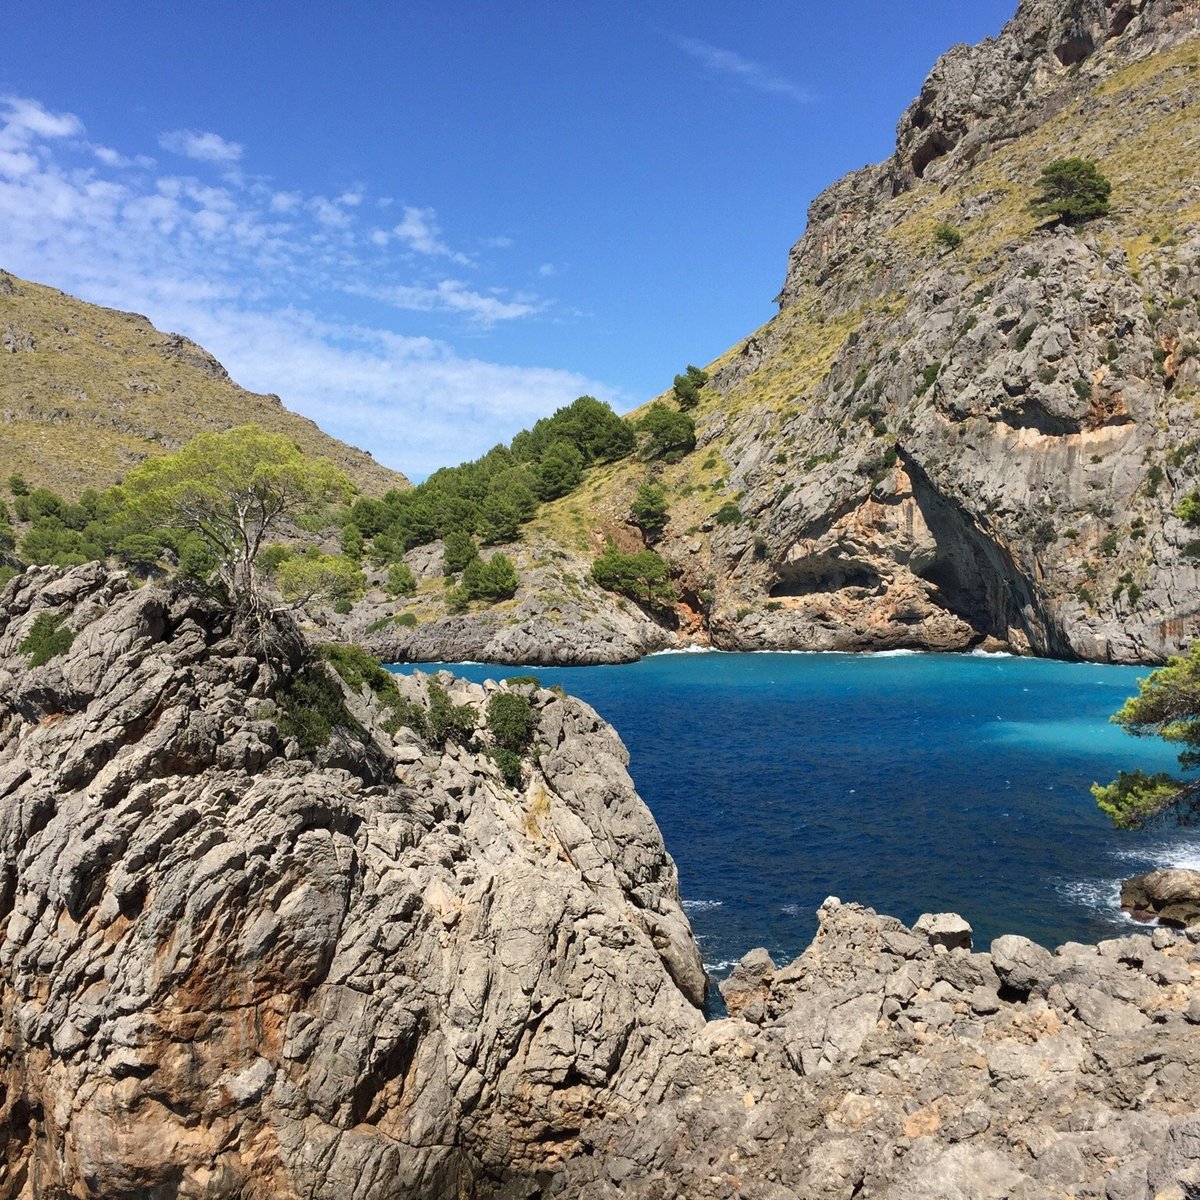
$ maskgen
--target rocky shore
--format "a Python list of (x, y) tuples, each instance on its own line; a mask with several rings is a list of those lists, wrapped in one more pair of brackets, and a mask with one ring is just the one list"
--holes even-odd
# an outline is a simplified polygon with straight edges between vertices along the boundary
[[(621, 741), (585, 704), (527, 684), (472, 686), (446, 676), (399, 679), (397, 695), (348, 684), (285, 623), (251, 654), (213, 602), (178, 588), (142, 587), (94, 566), (18, 576), (0, 599), (0, 1197), (390, 1198), (429, 1197), (750, 1197), (777, 1200), (1064, 1198), (1185, 1200), (1200, 1190), (1200, 932), (1168, 929), (1052, 952), (1012, 935), (977, 953), (961, 918), (933, 913), (912, 927), (852, 904), (826, 901), (813, 945), (791, 965), (752, 950), (723, 987), (729, 1019), (703, 1021), (704, 975), (661, 836), (630, 782)], [(513, 784), (493, 756), (487, 706), (504, 691), (529, 700), (537, 732)], [(320, 746), (307, 750), (285, 714), (296, 695), (316, 696), (318, 676), (334, 689), (345, 713)], [(41, 666), (30, 665), (30, 632), (47, 614), (74, 636)], [(458, 739), (437, 745), (428, 718), (447, 700), (457, 713)]]

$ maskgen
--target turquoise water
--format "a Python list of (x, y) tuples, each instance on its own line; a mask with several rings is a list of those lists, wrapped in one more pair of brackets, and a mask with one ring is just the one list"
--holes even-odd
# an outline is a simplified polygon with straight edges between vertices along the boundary
[[(815, 910), (828, 894), (859, 901), (910, 923), (923, 911), (957, 911), (971, 921), (981, 948), (1002, 932), (1018, 932), (1051, 947), (1067, 939), (1092, 940), (1130, 928), (1116, 906), (1119, 879), (1163, 863), (1200, 866), (1200, 831), (1173, 825), (1149, 832), (1118, 834), (1096, 808), (1087, 788), (1123, 769), (1174, 770), (1176, 757), (1162, 742), (1130, 738), (1107, 720), (1148, 670), (995, 656), (956, 655), (660, 654), (627, 666), (528, 670), (591, 703), (620, 733), (631, 753), (631, 773), (679, 866), (682, 893), (710, 972), (719, 979), (747, 949), (762, 945), (781, 963), (801, 952), (816, 929)], [(475, 681), (525, 672), (522, 668), (427, 663), (395, 669), (432, 671), (443, 665)]]

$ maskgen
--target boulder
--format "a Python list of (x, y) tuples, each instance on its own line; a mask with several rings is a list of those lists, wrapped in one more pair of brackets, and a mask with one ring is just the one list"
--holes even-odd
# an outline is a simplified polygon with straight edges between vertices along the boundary
[(913, 925), (913, 931), (924, 936), (931, 946), (943, 946), (949, 949), (957, 949), (970, 950), (972, 946), (972, 926), (964, 919), (956, 913), (926, 913), (921, 915)]
[(1165, 925), (1184, 927), (1200, 925), (1200, 871), (1180, 868), (1164, 868), (1127, 879), (1121, 884), (1120, 901), (1122, 909), (1139, 921), (1158, 921)]

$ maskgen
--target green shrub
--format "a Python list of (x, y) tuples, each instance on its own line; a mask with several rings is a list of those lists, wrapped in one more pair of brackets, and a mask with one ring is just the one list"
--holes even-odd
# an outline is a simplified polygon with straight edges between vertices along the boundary
[(590, 574), (593, 581), (600, 587), (629, 597), (654, 609), (667, 609), (673, 604), (675, 597), (674, 590), (670, 583), (668, 565), (662, 557), (650, 550), (631, 555), (623, 554), (610, 542), (603, 553), (594, 561)]
[(9, 581), (21, 573), (16, 567), (5, 565), (0, 565), (0, 592), (4, 589)]
[(354, 561), (359, 561), (362, 557), (364, 546), (364, 535), (357, 525), (351, 521), (342, 527), (341, 534), (341, 552), (345, 557)]
[(728, 501), (714, 514), (713, 518), (719, 525), (728, 525), (741, 523), (745, 518), (737, 503), (733, 501)]
[(1103, 555), (1110, 558), (1115, 556), (1117, 552), (1119, 543), (1119, 534), (1115, 531), (1110, 531), (1100, 543), (1100, 550)]
[(517, 787), (521, 781), (523, 758), (519, 753), (502, 746), (493, 746), (488, 749), (487, 754), (497, 765), (505, 782), (511, 787)]
[(67, 651), (72, 644), (75, 636), (74, 632), (63, 624), (64, 618), (44, 610), (35, 619), (29, 631), (18, 647), (19, 652), (28, 656), (30, 667), (38, 667)]
[(540, 678), (532, 674), (524, 674), (507, 677), (504, 681), (509, 687), (530, 686), (541, 689), (542, 685)]
[(329, 676), (319, 657), (307, 662), (275, 696), (279, 711), (277, 727), (283, 739), (296, 738), (304, 755), (311, 755), (328, 743), (334, 729), (340, 727), (361, 732), (346, 708), (341, 690)]
[(934, 231), (934, 241), (939, 248), (948, 252), (957, 249), (963, 242), (963, 233), (947, 223), (943, 222), (937, 225)]
[(1037, 324), (1034, 322), (1026, 325), (1019, 330), (1014, 343), (1015, 349), (1021, 351), (1027, 347), (1037, 329)]
[(426, 710), (420, 703), (408, 699), (397, 692), (393, 701), (388, 704), (391, 713), (381, 722), (381, 728), (390, 735), (394, 735), (401, 728), (409, 728), (419, 736), (425, 736), (428, 728)]
[(1109, 214), (1109, 202), (1112, 186), (1092, 161), (1075, 157), (1052, 161), (1042, 170), (1039, 180), (1039, 192), (1030, 203), (1030, 210), (1036, 217), (1056, 217), (1069, 226)]
[(697, 406), (700, 399), (699, 392), (708, 379), (708, 373), (689, 364), (686, 368), (686, 374), (674, 376), (673, 392), (681, 410), (688, 410)]
[(404, 612), (396, 615), (395, 620), (396, 625), (402, 627), (415, 627), (418, 623), (418, 619), (415, 613), (409, 612)]
[(410, 567), (404, 562), (399, 562), (392, 565), (389, 569), (385, 589), (391, 596), (406, 596), (414, 594), (417, 589), (417, 581)]
[(922, 381), (916, 389), (915, 395), (919, 397), (924, 395), (932, 386), (936, 380), (941, 368), (941, 362), (926, 364), (922, 371)]
[(455, 705), (444, 687), (435, 680), (430, 680), (428, 686), (429, 707), (427, 717), (428, 740), (434, 746), (443, 747), (449, 742), (466, 745), (474, 735), (477, 722), (477, 712), (471, 704)]
[(510, 559), (503, 553), (497, 551), (487, 563), (478, 558), (471, 561), (463, 572), (461, 590), (467, 601), (479, 599), (494, 602), (511, 598), (519, 587), (519, 577)]
[(530, 745), (535, 726), (535, 719), (531, 704), (527, 697), (513, 692), (501, 691), (494, 693), (489, 699), (486, 710), (486, 726), (498, 745), (513, 751), (522, 752)]
[(647, 480), (641, 484), (630, 507), (630, 516), (649, 538), (657, 537), (664, 530), (668, 520), (669, 507), (664, 488)]
[(660, 458), (670, 461), (676, 461), (695, 448), (695, 423), (686, 413), (675, 411), (656, 401), (637, 423), (636, 427), (640, 436), (639, 452), (643, 460), (649, 461)]

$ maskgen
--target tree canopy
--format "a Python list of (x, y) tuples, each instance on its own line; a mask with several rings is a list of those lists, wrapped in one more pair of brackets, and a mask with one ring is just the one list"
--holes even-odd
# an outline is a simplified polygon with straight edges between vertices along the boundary
[(1095, 163), (1089, 160), (1073, 157), (1054, 161), (1044, 168), (1039, 179), (1039, 192), (1030, 203), (1030, 209), (1037, 217), (1056, 217), (1063, 223), (1073, 225), (1108, 214), (1112, 185), (1101, 173)]
[[(1187, 657), (1174, 657), (1139, 683), (1139, 694), (1129, 699), (1112, 719), (1134, 736), (1157, 736), (1184, 747), (1178, 758), (1184, 771), (1200, 767), (1200, 640), (1195, 641)], [(1120, 827), (1137, 827), (1164, 813), (1195, 808), (1200, 800), (1200, 779), (1187, 780), (1162, 773), (1149, 775), (1139, 771), (1119, 774), (1117, 780), (1107, 786), (1093, 785), (1092, 792), (1100, 808)]]
[(328, 460), (306, 456), (289, 438), (249, 425), (222, 432), (197, 436), (175, 454), (145, 460), (126, 477), (116, 492), (125, 514), (148, 528), (163, 527), (194, 533), (216, 557), (218, 575), (239, 608), (254, 602), (257, 592), (254, 564), (267, 534), (287, 518), (313, 512), (330, 502), (348, 500), (353, 490), (347, 476)]

